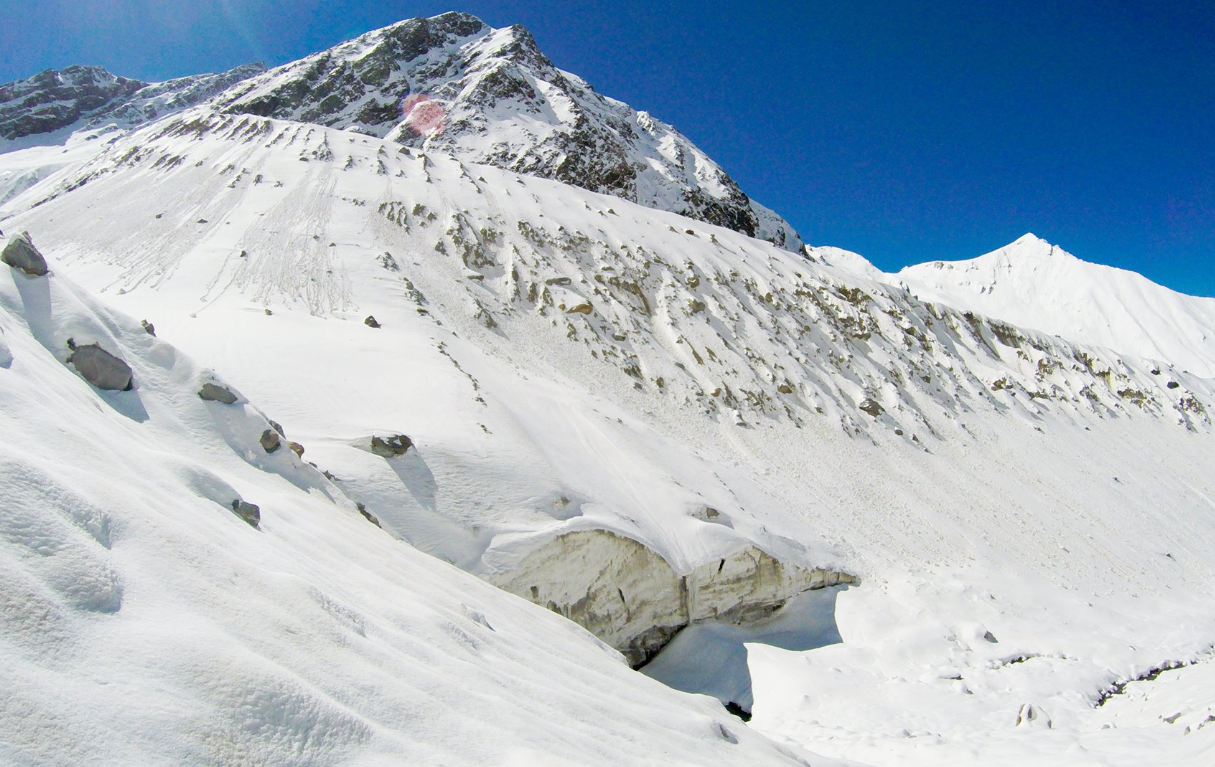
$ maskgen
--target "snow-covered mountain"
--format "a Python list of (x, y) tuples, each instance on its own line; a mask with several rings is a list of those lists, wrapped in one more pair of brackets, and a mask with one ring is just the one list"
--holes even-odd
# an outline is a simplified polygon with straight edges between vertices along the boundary
[(114, 75), (99, 66), (74, 66), (59, 70), (46, 70), (28, 79), (0, 85), (0, 152), (57, 142), (73, 131), (110, 123), (129, 128), (196, 105), (215, 96), (240, 81), (265, 70), (262, 64), (249, 64), (222, 73), (189, 76), (156, 83), (148, 83)]
[[(50, 262), (47, 277), (0, 266), (0, 452), (14, 469), (1, 473), (4, 566), (21, 589), (0, 589), (0, 688), (20, 691), (0, 722), (0, 761), (320, 764), (830, 764), (826, 756), (874, 764), (1208, 764), (1215, 747), (1215, 423), (1215, 381), (1172, 359), (1150, 359), (930, 297), (838, 248), (793, 252), (733, 230), (537, 175), (471, 161), (456, 139), (401, 145), (401, 122), (354, 126), (313, 114), (250, 115), (256, 99), (316, 85), (287, 66), (241, 84), (216, 101), (119, 134), (0, 207), (1, 228), (29, 231)], [(371, 103), (348, 76), (361, 51), (470, 71), (518, 29), (462, 31), (471, 17), (450, 15), (380, 30), (313, 62), (347, 105)], [(95, 342), (129, 363), (131, 390), (97, 391), (69, 356)], [(67, 736), (46, 737), (28, 712), (55, 712)], [(232, 513), (237, 499), (261, 506), (257, 531)], [(99, 757), (84, 750), (100, 731), (122, 735)], [(198, 397), (206, 382), (233, 392), (231, 405)]]
[(523, 26), (493, 29), (468, 14), (448, 13), (433, 18), (406, 20), (250, 79), (222, 95), (217, 101), (226, 111), (289, 119), (354, 130), (414, 147), (451, 152), (467, 162), (486, 164), (558, 181), (733, 229), (797, 251), (802, 239), (781, 217), (750, 199), (719, 165), (670, 125), (598, 93), (578, 76), (556, 69)]
[(1205, 378), (1215, 377), (1215, 298), (1187, 296), (1154, 283), (1137, 273), (1084, 261), (1033, 235), (1028, 233), (1011, 244), (975, 259), (954, 262), (934, 261), (905, 268), (892, 277), (925, 298), (1089, 344), (1100, 345), (1147, 360), (1167, 362)]
[(6, 156), (0, 164), (0, 205), (60, 169), (94, 157), (106, 142), (139, 125), (189, 108), (210, 99), (241, 80), (266, 70), (261, 64), (249, 64), (221, 73), (182, 77), (159, 83), (147, 83), (113, 75), (99, 66), (72, 66), (59, 71), (47, 70), (25, 80), (0, 85), (0, 153)]
[[(943, 743), (925, 759), (966, 748), (1022, 754), (1041, 736), (1013, 726), (1023, 704), (1045, 709), (1065, 740), (1115, 752), (1117, 740), (1098, 735), (1105, 713), (1092, 707), (1105, 688), (1161, 663), (1202, 658), (1215, 630), (1210, 588), (1215, 535), (1210, 380), (953, 309), (859, 275), (856, 264), (823, 265), (738, 233), (560, 184), (321, 126), (199, 109), (163, 120), (116, 141), (95, 159), (37, 186), (4, 208), (4, 228), (29, 228), (63, 271), (214, 367), (275, 414), (342, 491), (401, 540), (588, 626), (635, 663), (652, 657), (685, 623), (704, 628), (652, 660), (656, 677), (754, 711), (753, 725), (836, 756), (905, 759), (920, 751), (899, 732), (927, 732)], [(714, 678), (727, 686), (700, 687), (694, 661), (729, 627), (737, 647), (775, 631), (753, 623), (806, 588), (853, 581), (824, 604), (842, 643), (831, 651), (864, 676), (850, 700), (796, 697), (765, 713), (765, 702), (785, 695), (755, 674), (748, 651)], [(937, 702), (932, 712), (903, 708), (884, 691), (896, 683)], [(410, 435), (404, 455), (376, 454), (368, 439), (376, 433)], [(823, 643), (822, 626), (791, 646), (790, 664)]]

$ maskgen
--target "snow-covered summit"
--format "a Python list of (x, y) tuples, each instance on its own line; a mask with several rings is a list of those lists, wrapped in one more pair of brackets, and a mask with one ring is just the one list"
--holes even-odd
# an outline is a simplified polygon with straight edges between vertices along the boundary
[(436, 17), (412, 19), (380, 29), (239, 84), (216, 101), (225, 111), (288, 119), (358, 131), (411, 146), (450, 151), (464, 160), (551, 179), (720, 225), (797, 251), (802, 244), (795, 230), (779, 216), (750, 199), (722, 168), (672, 126), (598, 93), (580, 77), (560, 70), (541, 52), (531, 34), (520, 25), (495, 30), (469, 14), (447, 13)]
[(1006, 246), (974, 259), (954, 262), (934, 261), (905, 268), (892, 277), (907, 286), (923, 298), (1003, 319), (1017, 325), (1056, 334), (1077, 342), (1107, 347), (1128, 355), (1169, 363), (1203, 377), (1215, 377), (1215, 299), (1185, 295), (1154, 283), (1137, 273), (1081, 260), (1065, 250), (1029, 233)]

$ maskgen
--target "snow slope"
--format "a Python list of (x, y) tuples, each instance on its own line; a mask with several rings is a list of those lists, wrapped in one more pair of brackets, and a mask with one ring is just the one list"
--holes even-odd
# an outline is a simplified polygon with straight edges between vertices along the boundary
[(891, 277), (910, 288), (924, 299), (974, 311), (1090, 345), (1099, 345), (1148, 360), (1167, 362), (1201, 377), (1215, 377), (1215, 298), (1186, 296), (1151, 282), (1139, 274), (1107, 266), (1086, 262), (1028, 233), (1015, 242), (975, 259), (955, 262), (934, 261), (905, 268)]
[[(0, 267), (0, 616), (0, 763), (15, 765), (203, 764), (328, 765), (514, 765), (825, 764), (823, 759), (769, 742), (733, 719), (713, 700), (679, 694), (630, 670), (620, 656), (574, 625), (404, 545), (364, 519), (340, 488), (285, 447), (268, 455), (257, 440), (270, 421), (242, 395), (233, 405), (202, 401), (196, 393), (204, 382), (224, 382), (132, 319), (108, 309), (70, 281), (53, 257), (51, 275), (34, 278)], [(98, 343), (133, 368), (134, 389), (118, 393), (96, 390), (65, 363), (67, 340)], [(237, 497), (260, 506), (260, 529), (249, 526), (229, 509)], [(275, 412), (294, 437), (291, 414)]]
[[(0, 209), (0, 227), (29, 229), (62, 270), (116, 307), (155, 322), (160, 335), (213, 365), (277, 416), (344, 493), (408, 543), (490, 579), (509, 574), (561, 534), (604, 529), (638, 542), (685, 576), (753, 546), (797, 567), (828, 567), (861, 578), (834, 600), (837, 645), (780, 651), (702, 622), (694, 632), (744, 645), (746, 670), (732, 666), (730, 678), (752, 687), (756, 730), (812, 745), (819, 753), (880, 763), (967, 764), (1059, 753), (1080, 764), (1092, 742), (1118, 743), (1094, 710), (1105, 689), (1165, 662), (1199, 660), (1215, 641), (1215, 523), (1210, 381), (1164, 363), (1148, 363), (932, 303), (841, 266), (815, 263), (735, 232), (556, 183), (321, 126), (199, 110), (156, 123), (117, 142), (84, 168), (65, 170)], [(1159, 729), (1166, 752), (1187, 759), (1215, 730)], [(416, 446), (403, 458), (383, 460), (366, 449), (374, 433), (409, 433)], [(1025, 704), (1050, 714), (1050, 732), (1014, 724)], [(1142, 764), (1138, 754), (1111, 749), (1108, 764)], [(553, 561), (551, 578), (573, 564)]]

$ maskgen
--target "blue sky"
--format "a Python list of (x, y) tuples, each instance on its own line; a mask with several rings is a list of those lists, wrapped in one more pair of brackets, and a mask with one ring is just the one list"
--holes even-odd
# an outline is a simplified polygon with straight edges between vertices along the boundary
[(75, 63), (97, 63), (125, 76), (152, 79), (225, 69), (254, 59), (277, 65), (403, 18), (459, 9), (474, 13), (493, 26), (524, 24), (559, 67), (578, 73), (603, 92), (674, 124), (722, 164), (749, 194), (788, 218), (809, 242), (855, 249), (887, 271), (922, 260), (978, 256), (1031, 231), (1085, 259), (1131, 269), (1183, 292), (1215, 297), (1215, 3), (993, 2), (791, 2), (760, 5), (720, 2), (352, 2), (341, 0), (41, 0), (31, 7), (5, 0), (0, 8), (0, 82)]

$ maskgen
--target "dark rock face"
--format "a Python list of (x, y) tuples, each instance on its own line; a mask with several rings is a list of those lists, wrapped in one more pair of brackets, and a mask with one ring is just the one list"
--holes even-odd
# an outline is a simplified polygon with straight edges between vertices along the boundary
[(226, 387), (208, 382), (202, 386), (198, 392), (198, 396), (205, 401), (216, 401), (226, 405), (236, 404), (237, 399), (236, 395)]
[(405, 435), (400, 434), (386, 437), (374, 436), (371, 439), (371, 451), (377, 455), (387, 458), (404, 455), (413, 444), (411, 438)]
[(266, 70), (262, 64), (250, 64), (223, 73), (190, 76), (153, 84), (113, 75), (99, 66), (73, 66), (60, 70), (47, 70), (27, 79), (0, 85), (0, 139), (15, 139), (51, 132), (81, 123), (83, 127), (114, 121), (130, 127), (199, 104), (241, 81)]
[(47, 274), (48, 268), (45, 259), (32, 242), (28, 233), (23, 232), (14, 236), (9, 240), (0, 256), (0, 261), (31, 276), (42, 276)]
[(102, 390), (125, 391), (133, 388), (132, 370), (125, 362), (101, 348), (98, 344), (77, 346), (69, 340), (69, 347), (73, 350), (68, 360), (85, 379), (97, 388)]
[(125, 100), (148, 84), (143, 82), (113, 75), (101, 67), (91, 66), (71, 66), (59, 71), (46, 70), (28, 79), (0, 85), (0, 138), (11, 139), (54, 131), (73, 124), (85, 115)]
[[(753, 203), (728, 174), (671, 126), (601, 95), (579, 79), (561, 72), (538, 48), (531, 34), (520, 25), (495, 31), (467, 14), (452, 13), (405, 21), (240, 83), (215, 100), (225, 111), (309, 122), (385, 137), (409, 147), (446, 150), (465, 160), (554, 180), (680, 214), (765, 239), (794, 251), (801, 247), (800, 236), (777, 215)], [(410, 119), (420, 106), (438, 117), (416, 121)]]
[(259, 440), (261, 447), (268, 453), (273, 453), (281, 447), (281, 439), (279, 433), (273, 429), (266, 429), (262, 434)]
[(252, 527), (258, 528), (260, 523), (260, 509), (257, 505), (246, 502), (238, 498), (231, 501), (231, 507), (234, 513)]

